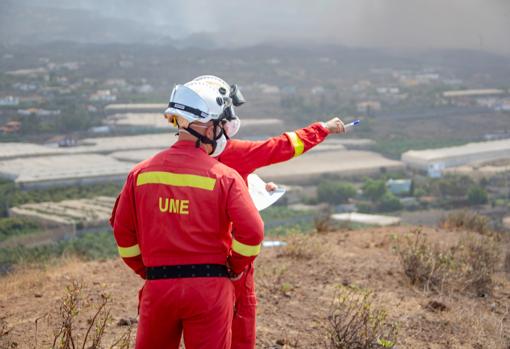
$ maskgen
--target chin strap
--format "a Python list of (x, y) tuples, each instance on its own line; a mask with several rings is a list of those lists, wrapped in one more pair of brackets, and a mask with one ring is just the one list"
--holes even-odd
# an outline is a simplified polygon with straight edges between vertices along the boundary
[(200, 147), (201, 143), (208, 144), (212, 145), (212, 150), (209, 154), (209, 155), (213, 154), (216, 149), (217, 145), (217, 141), (221, 136), (223, 132), (221, 130), (218, 135), (217, 133), (216, 135), (216, 130), (219, 124), (220, 123), (216, 120), (213, 121), (214, 129), (214, 135), (212, 140), (203, 135), (199, 133), (195, 130), (188, 126), (182, 129), (184, 130), (197, 138), (195, 145), (197, 149), (198, 148)]
[(209, 155), (213, 153), (214, 153), (215, 150), (217, 145), (216, 139), (212, 140), (203, 135), (202, 135), (195, 130), (189, 127), (183, 128), (185, 130), (189, 133), (197, 138), (195, 145), (198, 149), (200, 147), (201, 143), (208, 144), (212, 145), (212, 150), (209, 154)]

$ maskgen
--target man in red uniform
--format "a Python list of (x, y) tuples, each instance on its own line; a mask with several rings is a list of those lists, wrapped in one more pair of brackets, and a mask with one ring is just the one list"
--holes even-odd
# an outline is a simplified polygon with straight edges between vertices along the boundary
[[(222, 132), (221, 120), (230, 114), (233, 96), (198, 81), (176, 86), (172, 93), (167, 113), (174, 115), (179, 125), (179, 139), (172, 147), (135, 166), (130, 173), (115, 205), (111, 220), (120, 255), (127, 265), (146, 280), (140, 300), (140, 317), (136, 341), (137, 349), (178, 348), (183, 334), (186, 349), (204, 348), (231, 348), (231, 328), (233, 315), (234, 289), (228, 277), (237, 278), (253, 261), (258, 254), (263, 236), (263, 223), (249, 195), (245, 184), (239, 174), (208, 155), (213, 153)], [(232, 224), (236, 229), (231, 233)]]
[[(324, 141), (329, 134), (343, 132), (343, 124), (337, 117), (325, 123), (316, 123), (304, 128), (262, 141), (251, 141), (232, 139), (228, 141), (225, 150), (218, 156), (218, 160), (224, 164), (238, 171), (246, 182), (249, 174), (262, 167), (289, 160), (304, 153), (310, 149)], [(232, 332), (232, 349), (251, 349), (255, 347), (256, 335), (256, 299), (254, 283), (254, 266), (252, 262), (240, 280), (234, 282), (236, 296), (235, 311)]]
[[(345, 132), (343, 121), (336, 117), (326, 122), (316, 122), (304, 128), (262, 141), (253, 141), (229, 139), (223, 149), (217, 149), (213, 155), (222, 163), (234, 169), (239, 173), (247, 184), (247, 176), (262, 167), (286, 161), (298, 156), (324, 141), (329, 134)], [(247, 270), (240, 279), (234, 282), (236, 298), (232, 332), (232, 349), (251, 349), (255, 347), (256, 337), (256, 299), (254, 283), (254, 266), (252, 262)], [(228, 89), (229, 85), (223, 80), (214, 76), (207, 75), (199, 77), (194, 80), (204, 82), (216, 88)], [(227, 137), (232, 137), (238, 131), (240, 120), (234, 115), (225, 126)]]

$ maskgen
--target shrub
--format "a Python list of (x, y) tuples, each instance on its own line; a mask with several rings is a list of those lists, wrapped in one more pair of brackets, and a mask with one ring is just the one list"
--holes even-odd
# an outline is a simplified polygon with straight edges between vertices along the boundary
[(465, 235), (453, 246), (449, 248), (441, 248), (427, 240), (420, 229), (413, 230), (414, 239), (407, 237), (404, 242), (400, 242), (397, 249), (405, 274), (413, 284), (421, 286), (426, 291), (438, 292), (455, 290), (472, 292), (479, 296), (489, 294), (494, 286), (492, 277), (501, 259), (501, 252), (495, 239), (491, 237), (481, 236)]
[(445, 176), (445, 177), (435, 180), (432, 185), (436, 193), (443, 197), (464, 197), (467, 193), (467, 189), (474, 185), (474, 183), (472, 179), (466, 176), (450, 175)]
[(387, 312), (383, 309), (376, 309), (373, 305), (373, 296), (372, 292), (351, 288), (341, 287), (334, 299), (328, 319), (326, 327), (326, 335), (328, 339), (325, 347), (333, 349), (360, 349), (393, 348), (396, 346), (397, 338), (397, 325), (387, 322)]
[(510, 251), (507, 250), (506, 255), (505, 253), (504, 266), (504, 271), (508, 274), (510, 275)]
[(319, 212), (314, 218), (314, 226), (315, 232), (320, 233), (324, 233), (332, 231), (334, 228), (334, 224), (332, 219), (331, 216), (332, 213), (330, 208), (329, 207), (323, 211)]
[(476, 232), (483, 235), (488, 235), (491, 233), (490, 224), (489, 218), (485, 216), (479, 214), (475, 212), (471, 212), (466, 210), (462, 210), (460, 211), (455, 211), (450, 213), (445, 217), (441, 219), (439, 224), (441, 228), (448, 229), (456, 229), (454, 230), (462, 229), (470, 231)]
[(487, 193), (482, 187), (478, 186), (473, 186), (469, 188), (468, 195), (468, 202), (472, 205), (477, 205), (486, 204), (488, 201), (488, 195)]
[(494, 239), (482, 236), (476, 237), (472, 235), (468, 235), (461, 240), (459, 244), (461, 247), (461, 254), (460, 259), (463, 266), (463, 283), (466, 290), (473, 292), (480, 297), (491, 293), (493, 286), (492, 276), (495, 272), (500, 260), (501, 251), (498, 245)]
[[(92, 295), (85, 296), (83, 293), (83, 286), (74, 280), (66, 289), (64, 296), (58, 302), (57, 310), (55, 314), (47, 314), (46, 316), (56, 327), (53, 332), (53, 341), (51, 347), (53, 349), (61, 349), (82, 348), (97, 349), (105, 347), (102, 344), (109, 325), (112, 321), (110, 306), (111, 299), (108, 295), (100, 294), (99, 297)], [(124, 334), (114, 341), (110, 348), (128, 349), (130, 344), (132, 327), (130, 326)], [(78, 326), (78, 319), (87, 308), (95, 308), (91, 317), (87, 319), (87, 327)], [(36, 339), (35, 348), (37, 348), (37, 342), (39, 334), (37, 332), (37, 322), (41, 318), (36, 321)]]
[(31, 220), (19, 217), (11, 217), (7, 218), (0, 218), (0, 242), (12, 236), (30, 233), (35, 231), (39, 228), (38, 224)]
[(399, 199), (393, 194), (389, 192), (386, 192), (382, 197), (379, 202), (377, 206), (379, 211), (386, 212), (396, 211), (402, 209), (402, 205)]
[(318, 198), (319, 202), (326, 202), (332, 204), (336, 204), (347, 203), (348, 199), (354, 197), (356, 194), (356, 190), (354, 186), (348, 183), (331, 181), (322, 181), (318, 186)]
[(386, 184), (384, 180), (375, 180), (369, 179), (367, 180), (366, 180), (362, 187), (363, 193), (364, 196), (369, 199), (373, 201), (378, 201), (387, 193), (387, 189)]
[(62, 240), (56, 243), (49, 244), (32, 247), (27, 247), (20, 245), (13, 248), (0, 248), (0, 274), (10, 269), (12, 265), (25, 263), (30, 264), (39, 264), (44, 263), (52, 259), (60, 257), (64, 255), (75, 256), (85, 259), (97, 259), (113, 257), (117, 255), (117, 248), (112, 232), (99, 232), (97, 233), (88, 233), (81, 235), (74, 239), (66, 240)]
[(410, 279), (411, 284), (420, 286), (427, 291), (441, 291), (449, 279), (450, 281), (455, 268), (454, 261), (453, 251), (442, 251), (437, 245), (435, 246), (429, 243), (419, 227), (412, 232), (413, 237), (408, 237), (397, 246), (397, 251), (406, 276)]
[(303, 259), (307, 260), (315, 258), (323, 254), (324, 250), (324, 245), (318, 240), (316, 236), (312, 236), (303, 234), (293, 234), (287, 238), (287, 246), (285, 246), (279, 251), (278, 256), (281, 257), (288, 257), (294, 259)]

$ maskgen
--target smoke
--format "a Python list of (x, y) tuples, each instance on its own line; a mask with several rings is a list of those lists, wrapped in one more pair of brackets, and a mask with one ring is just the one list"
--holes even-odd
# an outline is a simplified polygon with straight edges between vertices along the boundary
[(77, 9), (91, 11), (107, 18), (124, 19), (138, 23), (147, 31), (147, 35), (171, 37), (181, 39), (196, 33), (208, 33), (222, 45), (249, 45), (267, 42), (297, 42), (306, 45), (314, 43), (336, 44), (358, 46), (401, 48), (462, 48), (486, 50), (510, 55), (510, 0), (314, 0), (268, 0), (252, 1), (218, 0), (214, 1), (202, 0), (149, 0), (145, 1), (131, 0), (74, 0), (17, 0), (0, 6), (20, 6)]

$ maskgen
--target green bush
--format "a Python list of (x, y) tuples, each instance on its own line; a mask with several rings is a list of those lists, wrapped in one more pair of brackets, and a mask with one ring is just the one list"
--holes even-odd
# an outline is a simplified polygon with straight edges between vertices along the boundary
[(433, 182), (433, 189), (436, 193), (442, 197), (462, 197), (466, 196), (468, 189), (475, 184), (472, 179), (466, 176), (448, 175)]
[(377, 206), (379, 211), (386, 212), (396, 211), (402, 209), (402, 205), (399, 199), (393, 194), (389, 192), (386, 192), (382, 197), (379, 202)]
[(356, 191), (355, 187), (351, 184), (342, 182), (328, 181), (322, 181), (318, 186), (318, 200), (321, 202), (326, 202), (332, 204), (340, 204), (348, 202), (348, 199), (353, 197), (356, 195)]
[(0, 218), (0, 242), (12, 236), (30, 233), (35, 231), (38, 229), (38, 225), (34, 222), (30, 220), (19, 217), (12, 217), (8, 218)]
[(367, 198), (373, 201), (378, 201), (387, 193), (387, 189), (386, 184), (384, 180), (377, 180), (367, 179), (363, 185), (362, 189), (363, 191), (363, 195)]
[(486, 204), (488, 201), (488, 195), (486, 191), (482, 187), (478, 186), (473, 186), (469, 188), (468, 195), (468, 201), (471, 205), (475, 205)]
[(27, 264), (35, 263), (39, 264), (64, 255), (70, 255), (79, 257), (88, 260), (106, 258), (112, 257), (117, 255), (117, 248), (112, 232), (101, 232), (99, 233), (87, 233), (82, 235), (75, 239), (58, 241), (60, 242), (29, 248), (21, 245), (14, 248), (4, 248), (0, 249), (0, 272), (8, 269), (10, 265), (29, 263)]

